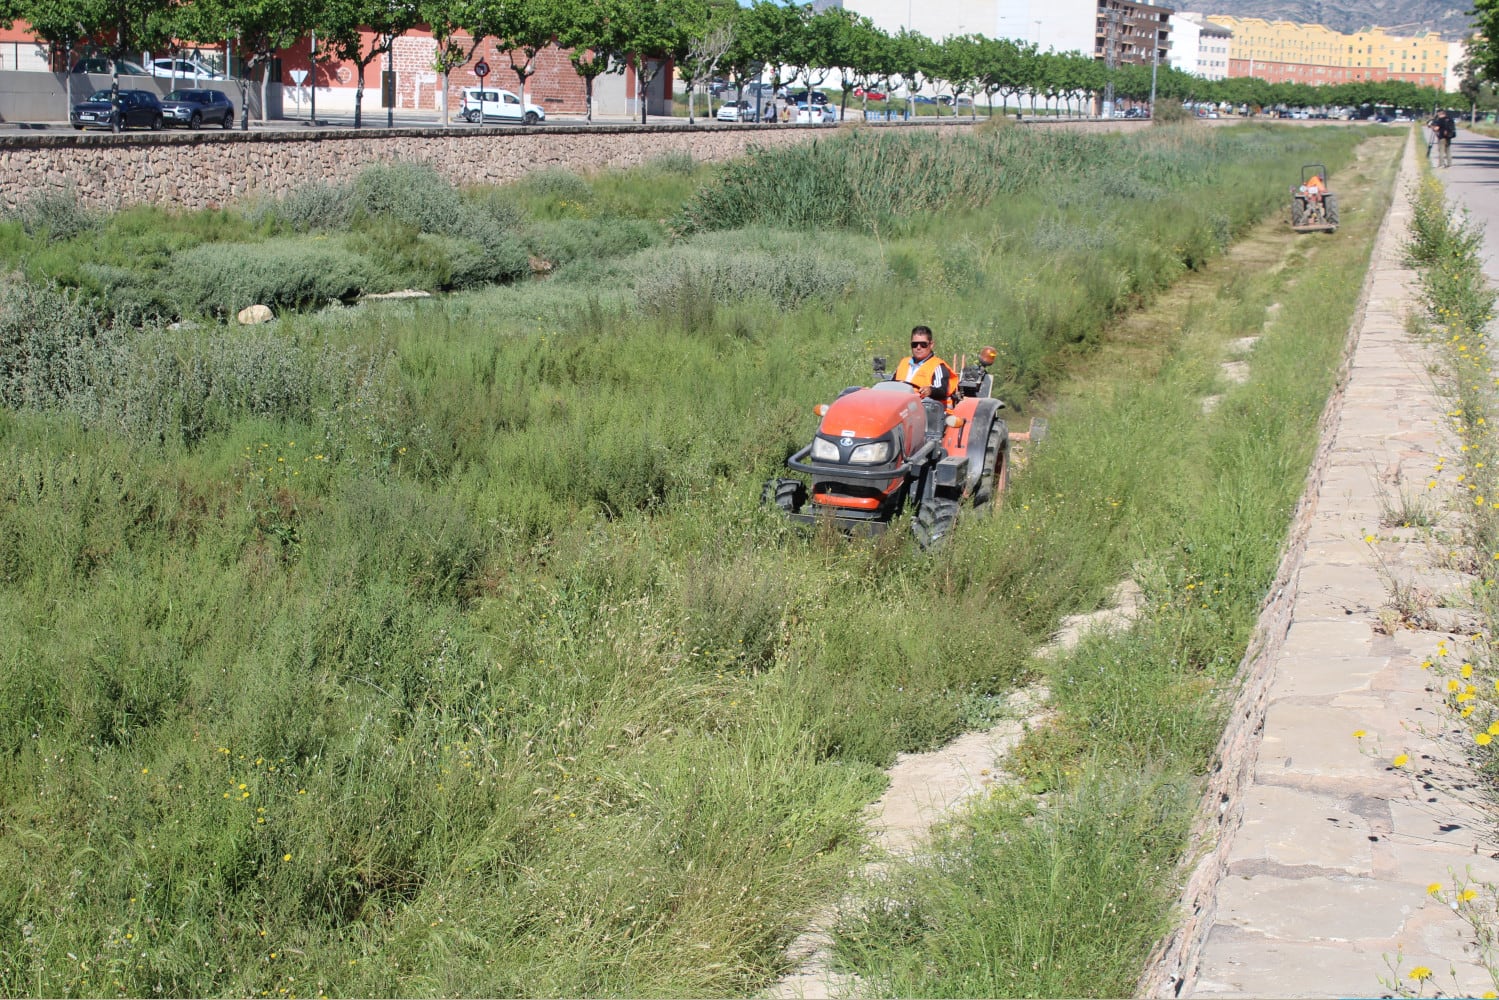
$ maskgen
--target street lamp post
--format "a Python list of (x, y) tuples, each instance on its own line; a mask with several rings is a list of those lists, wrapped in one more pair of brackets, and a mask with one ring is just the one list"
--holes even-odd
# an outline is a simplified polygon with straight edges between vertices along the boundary
[(315, 30), (310, 35), (309, 68), (309, 75), (311, 83), (310, 90), (310, 111), (309, 124), (313, 126), (317, 125), (316, 114), (316, 54), (317, 46)]
[(1156, 95), (1157, 73), (1159, 58), (1160, 43), (1158, 22), (1153, 39), (1152, 67), (1150, 105), (1150, 114), (1153, 121), (1154, 118)]

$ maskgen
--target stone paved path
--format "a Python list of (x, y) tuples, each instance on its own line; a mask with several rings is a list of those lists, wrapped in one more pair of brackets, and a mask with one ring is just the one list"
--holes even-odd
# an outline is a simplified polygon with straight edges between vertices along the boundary
[[(1439, 567), (1441, 554), (1426, 530), (1388, 527), (1404, 498), (1439, 506), (1429, 489), (1441, 456), (1457, 453), (1444, 427), (1445, 406), (1427, 374), (1434, 357), (1405, 333), (1405, 318), (1413, 309), (1413, 274), (1399, 263), (1421, 145), (1409, 143), (1391, 215), (1379, 237), (1345, 389), (1331, 409), (1309, 495), (1284, 572), (1288, 584), (1225, 739), (1225, 768), (1218, 781), (1220, 815), (1184, 901), (1185, 927), (1140, 987), (1144, 996), (1376, 996), (1388, 993), (1392, 963), (1402, 971), (1425, 964), (1448, 995), (1480, 995), (1494, 986), (1476, 960), (1469, 927), (1449, 907), (1426, 892), (1430, 883), (1452, 884), (1452, 874), (1499, 879), (1488, 817), (1443, 788), (1421, 788), (1407, 769), (1391, 767), (1394, 755), (1407, 752), (1416, 766), (1441, 769), (1453, 745), (1430, 737), (1443, 728), (1431, 674), (1419, 666), (1443, 640), (1454, 649), (1463, 624), (1440, 606), (1440, 594), (1465, 585), (1465, 579)], [(1392, 584), (1417, 604), (1426, 601), (1442, 630), (1389, 627)], [(1470, 191), (1499, 209), (1499, 193)], [(1459, 171), (1465, 145), (1454, 145)], [(1482, 155), (1499, 157), (1499, 141)]]

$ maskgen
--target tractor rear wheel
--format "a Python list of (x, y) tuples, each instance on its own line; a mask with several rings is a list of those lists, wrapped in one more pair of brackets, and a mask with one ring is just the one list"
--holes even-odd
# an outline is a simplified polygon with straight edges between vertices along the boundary
[(788, 514), (798, 513), (807, 500), (806, 485), (801, 480), (793, 478), (778, 478), (767, 481), (762, 489), (762, 503), (775, 506)]
[(1291, 224), (1294, 226), (1299, 226), (1303, 224), (1305, 220), (1306, 208), (1306, 202), (1302, 199), (1298, 197), (1293, 197), (1291, 204)]
[(960, 508), (958, 501), (947, 497), (932, 495), (922, 500), (915, 516), (912, 521), (912, 530), (918, 544), (924, 550), (931, 549), (940, 544), (945, 537), (951, 533), (956, 523)]
[(1324, 205), (1325, 221), (1330, 225), (1336, 227), (1339, 223), (1339, 215), (1337, 201), (1335, 195), (1330, 193), (1324, 195), (1323, 201)]

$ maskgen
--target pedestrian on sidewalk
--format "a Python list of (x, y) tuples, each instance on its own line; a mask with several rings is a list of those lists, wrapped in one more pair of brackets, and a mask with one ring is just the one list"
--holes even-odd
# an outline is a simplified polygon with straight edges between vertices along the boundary
[(1451, 142), (1456, 134), (1455, 120), (1451, 118), (1446, 110), (1442, 108), (1428, 124), (1432, 132), (1438, 152), (1438, 167), (1451, 168)]

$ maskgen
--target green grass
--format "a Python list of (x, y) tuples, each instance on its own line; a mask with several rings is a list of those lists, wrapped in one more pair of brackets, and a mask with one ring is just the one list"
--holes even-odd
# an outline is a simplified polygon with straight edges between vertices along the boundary
[[(1317, 362), (1284, 365), (1309, 381), (1248, 387), (1201, 431), (1170, 392), (1208, 377), (1185, 351), (1162, 386), (1126, 377), (1089, 408), (1072, 406), (996, 518), (966, 524), (941, 556), (917, 553), (902, 526), (869, 543), (794, 531), (758, 505), (759, 485), (812, 431), (811, 405), (866, 377), (868, 355), (894, 350), (914, 322), (931, 322), (948, 357), (995, 342), (1008, 399), (1021, 410), (1103, 342), (1102, 326), (1208, 260), (1283, 198), (1282, 178), (1311, 157), (1337, 165), (1358, 139), (1350, 130), (1169, 132), (1086, 144), (1051, 136), (1006, 153), (1035, 186), (995, 200), (962, 175), (926, 210), (867, 214), (840, 230), (816, 212), (790, 230), (762, 217), (668, 244), (665, 200), (753, 179), (676, 162), (626, 177), (537, 177), (510, 196), (468, 191), (465, 204), (510, 203), (515, 230), (595, 221), (616, 233), (646, 222), (652, 244), (589, 256), (586, 234), (552, 276), (415, 302), (285, 313), (270, 330), (133, 328), (100, 320), (88, 302), (7, 280), (0, 436), (0, 808), (0, 992), (39, 994), (227, 994), (744, 995), (779, 974), (781, 947), (846, 886), (862, 844), (861, 811), (896, 752), (931, 748), (982, 719), (984, 705), (1037, 673), (1030, 654), (1064, 613), (1092, 607), (1132, 567), (1149, 563), (1151, 596), (1175, 609), (1139, 638), (1134, 673), (1059, 693), (1067, 722), (1032, 770), (1080, 803), (1057, 827), (1083, 837), (1137, 788), (1188, 782), (1212, 737), (1212, 711), (1181, 708), (1181, 693), (1210, 691), (1280, 536), (1305, 413), (1320, 406)], [(1160, 919), (1151, 894), (1095, 938), (1112, 959), (1062, 956), (1067, 992), (1111, 992)], [(261, 209), (225, 215), (218, 245), (315, 238), (342, 198), (323, 191), (286, 224)], [(1172, 825), (1158, 839), (1099, 861), (1114, 886), (1170, 859)], [(1099, 789), (1064, 782), (1087, 738), (1090, 712), (1114, 749)], [(808, 170), (838, 162), (790, 150), (770, 167), (788, 196), (818, 183)], [(1197, 610), (1195, 584), (1228, 574), (1231, 614)], [(965, 171), (993, 172), (980, 147), (953, 160)], [(872, 169), (854, 136), (844, 176)], [(1071, 919), (1038, 910), (1035, 939)], [(1265, 294), (1246, 280), (1234, 317)], [(206, 221), (162, 224), (199, 241)], [(1069, 659), (1079, 678), (1110, 671)], [(1256, 502), (1229, 510), (1230, 487)]]
[[(845, 919), (838, 933), (840, 960), (863, 979), (870, 996), (1123, 996), (1131, 993), (1152, 945), (1168, 927), (1177, 888), (1179, 852), (1219, 735), (1237, 667), (1271, 579), (1316, 440), (1316, 424), (1331, 385), (1390, 180), (1390, 165), (1381, 163), (1366, 210), (1340, 230), (1341, 241), (1294, 250), (1284, 270), (1224, 264), (1202, 292), (1214, 308), (1189, 308), (1180, 330), (1160, 343), (1159, 376), (1139, 381), (1106, 367), (1068, 390), (1051, 417), (1054, 434), (1018, 483), (994, 530), (1007, 530), (1017, 548), (1048, 553), (1048, 569), (1072, 580), (1084, 575), (1051, 553), (1082, 557), (1089, 537), (1144, 589), (1144, 613), (1126, 634), (1087, 639), (1073, 653), (1037, 664), (1058, 717), (1033, 731), (1009, 761), (1021, 784), (1002, 789), (949, 829), (928, 858), (872, 881), (861, 896), (873, 905)], [(1270, 324), (1250, 358), (1252, 378), (1205, 418), (1200, 406), (1229, 340), (1258, 330), (1271, 302), (1282, 303), (1281, 321)], [(960, 543), (966, 556), (977, 541), (970, 532)]]

